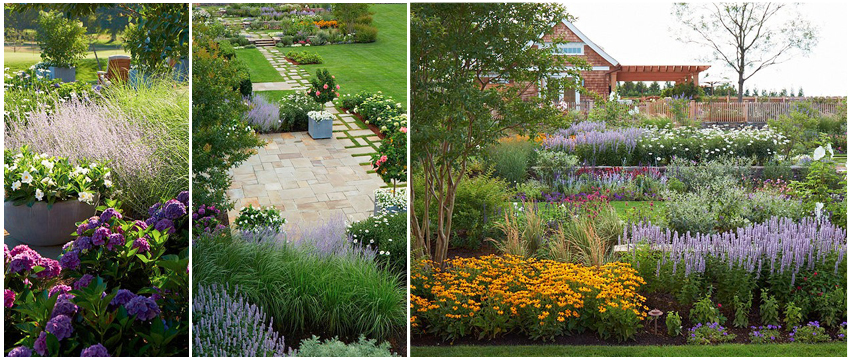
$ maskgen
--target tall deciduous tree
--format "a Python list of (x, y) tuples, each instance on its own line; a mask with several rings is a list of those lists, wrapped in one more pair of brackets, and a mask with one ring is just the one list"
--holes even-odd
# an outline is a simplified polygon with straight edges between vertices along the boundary
[(742, 101), (745, 81), (763, 69), (786, 61), (798, 54), (806, 56), (817, 43), (817, 29), (789, 4), (762, 2), (744, 3), (715, 3), (697, 4), (679, 3), (674, 5), (673, 13), (684, 31), (676, 31), (681, 35), (678, 40), (688, 43), (693, 43), (712, 50), (708, 59), (719, 61), (733, 69), (737, 73), (738, 101)]
[(467, 160), (512, 129), (525, 133), (561, 115), (554, 105), (558, 95), (551, 91), (540, 91), (540, 97), (523, 96), (534, 86), (573, 88), (582, 91), (580, 70), (589, 68), (586, 62), (578, 58), (556, 55), (552, 49), (566, 41), (556, 38), (551, 47), (532, 46), (560, 20), (572, 20), (561, 5), (533, 3), (488, 4), (448, 3), (420, 3), (411, 5), (411, 119), (413, 123), (411, 134), (414, 169), (424, 180), (424, 192), (411, 194), (411, 201), (422, 201), (425, 210), (411, 214), (411, 227), (416, 249), (438, 263), (446, 259), (451, 233), (456, 190), (467, 171)]

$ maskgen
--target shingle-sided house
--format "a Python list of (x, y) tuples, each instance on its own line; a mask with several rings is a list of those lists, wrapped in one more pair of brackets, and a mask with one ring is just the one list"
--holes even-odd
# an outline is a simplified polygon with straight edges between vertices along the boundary
[[(541, 41), (533, 46), (552, 46), (553, 39), (561, 39), (567, 43), (557, 45), (556, 53), (584, 58), (592, 67), (590, 71), (582, 71), (582, 77), (586, 89), (606, 98), (615, 90), (618, 81), (670, 81), (678, 83), (688, 81), (699, 84), (699, 73), (708, 69), (709, 65), (685, 65), (679, 66), (657, 65), (622, 65), (570, 22), (563, 20), (554, 24), (550, 32), (542, 36)], [(560, 100), (567, 103), (579, 103), (583, 100), (581, 94), (573, 89), (547, 89), (546, 84), (531, 84), (523, 95), (528, 97), (537, 96), (542, 89), (546, 91), (558, 91)]]

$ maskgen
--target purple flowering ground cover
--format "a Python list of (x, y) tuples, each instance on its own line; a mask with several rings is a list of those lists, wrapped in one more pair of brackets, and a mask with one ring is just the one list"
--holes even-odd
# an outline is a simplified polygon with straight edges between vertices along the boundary
[(182, 191), (176, 198), (151, 206), (146, 220), (132, 220), (123, 215), (117, 202), (109, 200), (97, 209), (99, 214), (79, 223), (73, 235), (76, 239), (66, 244), (58, 261), (43, 257), (24, 244), (11, 249), (4, 246), (4, 282), (5, 336), (8, 356), (72, 356), (93, 357), (116, 356), (188, 356), (189, 307), (188, 302), (188, 191)]

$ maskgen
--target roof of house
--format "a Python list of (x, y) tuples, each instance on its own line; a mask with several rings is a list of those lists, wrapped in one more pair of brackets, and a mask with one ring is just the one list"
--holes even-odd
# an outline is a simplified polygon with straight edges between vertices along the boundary
[(573, 24), (565, 19), (562, 19), (561, 22), (566, 26), (577, 36), (586, 44), (591, 47), (594, 51), (614, 66), (619, 65), (619, 62), (611, 56), (591, 40), (584, 34)]

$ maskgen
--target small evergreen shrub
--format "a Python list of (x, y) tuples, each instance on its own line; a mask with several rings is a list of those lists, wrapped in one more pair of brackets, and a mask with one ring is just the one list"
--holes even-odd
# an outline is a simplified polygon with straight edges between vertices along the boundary
[(346, 344), (338, 340), (336, 337), (321, 342), (318, 336), (314, 336), (301, 342), (297, 356), (302, 357), (347, 357), (351, 358), (358, 357), (390, 357), (399, 356), (390, 352), (390, 346), (386, 341), (378, 345), (376, 340), (372, 339), (367, 340), (362, 334), (358, 341), (350, 344)]

